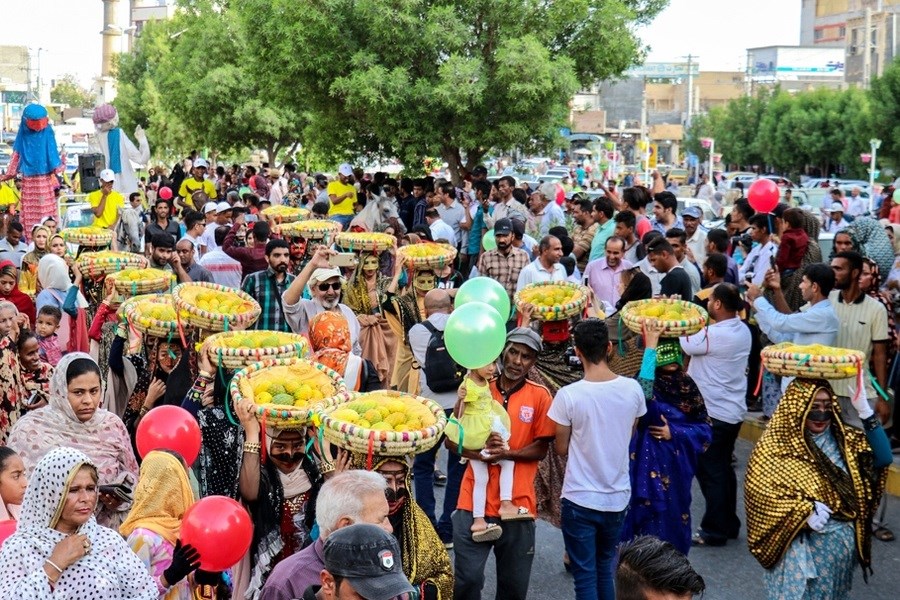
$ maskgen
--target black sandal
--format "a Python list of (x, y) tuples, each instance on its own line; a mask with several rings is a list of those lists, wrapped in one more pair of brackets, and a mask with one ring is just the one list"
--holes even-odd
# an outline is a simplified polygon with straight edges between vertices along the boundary
[(895, 536), (891, 530), (883, 526), (878, 526), (873, 532), (873, 536), (879, 540), (883, 542), (890, 542), (895, 540)]

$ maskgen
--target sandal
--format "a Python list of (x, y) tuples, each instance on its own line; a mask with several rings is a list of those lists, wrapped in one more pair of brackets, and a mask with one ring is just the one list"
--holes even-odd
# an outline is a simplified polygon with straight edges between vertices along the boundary
[(507, 515), (500, 515), (501, 521), (535, 520), (535, 518), (526, 508), (521, 506), (517, 508), (517, 512), (513, 514)]
[(472, 533), (472, 540), (477, 543), (490, 542), (495, 541), (501, 537), (502, 533), (502, 528), (497, 524), (493, 523), (489, 523), (486, 528), (486, 529), (478, 531)]
[(874, 537), (883, 542), (889, 542), (895, 540), (895, 536), (891, 530), (883, 526), (878, 526), (873, 532)]
[(720, 547), (726, 544), (726, 540), (720, 540), (709, 538), (705, 536), (702, 533), (698, 532), (693, 535), (691, 542), (693, 546), (699, 546)]

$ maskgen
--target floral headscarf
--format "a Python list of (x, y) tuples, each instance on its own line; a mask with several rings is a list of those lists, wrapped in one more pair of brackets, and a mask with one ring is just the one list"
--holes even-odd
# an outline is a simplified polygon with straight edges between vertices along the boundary
[(330, 311), (324, 311), (311, 319), (309, 329), (309, 337), (314, 360), (340, 373), (344, 373), (352, 347), (350, 333), (349, 324), (342, 314)]

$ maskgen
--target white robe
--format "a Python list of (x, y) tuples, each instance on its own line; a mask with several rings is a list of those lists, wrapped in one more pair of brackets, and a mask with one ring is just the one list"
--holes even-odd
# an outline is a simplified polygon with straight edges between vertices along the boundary
[[(150, 160), (150, 148), (146, 138), (139, 140), (139, 147), (135, 146), (123, 129), (120, 134), (120, 156), (121, 172), (115, 175), (114, 189), (123, 195), (127, 201), (131, 193), (138, 191), (138, 180), (131, 162), (145, 166)], [(110, 159), (108, 137), (108, 131), (98, 132), (96, 138), (98, 146), (97, 150), (103, 154), (106, 160), (106, 168), (110, 167)]]

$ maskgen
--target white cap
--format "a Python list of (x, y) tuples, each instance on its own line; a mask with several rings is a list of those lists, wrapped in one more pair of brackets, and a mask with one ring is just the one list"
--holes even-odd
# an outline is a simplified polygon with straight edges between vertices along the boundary
[(840, 202), (835, 202), (831, 204), (830, 212), (839, 212), (843, 213), (844, 212), (844, 208), (842, 203)]
[(114, 172), (110, 169), (105, 169), (100, 172), (99, 179), (105, 182), (112, 182), (115, 180), (115, 176)]
[(340, 270), (337, 268), (317, 268), (311, 275), (309, 280), (310, 284), (315, 284), (323, 282), (336, 277), (343, 281), (343, 277)]
[(352, 167), (349, 163), (344, 163), (340, 165), (338, 170), (339, 174), (348, 177), (353, 175)]
[(203, 213), (215, 212), (217, 209), (217, 203), (215, 202), (210, 201), (210, 202), (205, 203), (203, 207)]
[(207, 168), (207, 170), (209, 166), (208, 163), (205, 159), (201, 158), (197, 158), (193, 163), (193, 167), (198, 168)]
[(220, 201), (215, 206), (215, 210), (217, 214), (220, 214), (232, 210), (232, 206), (228, 202)]

